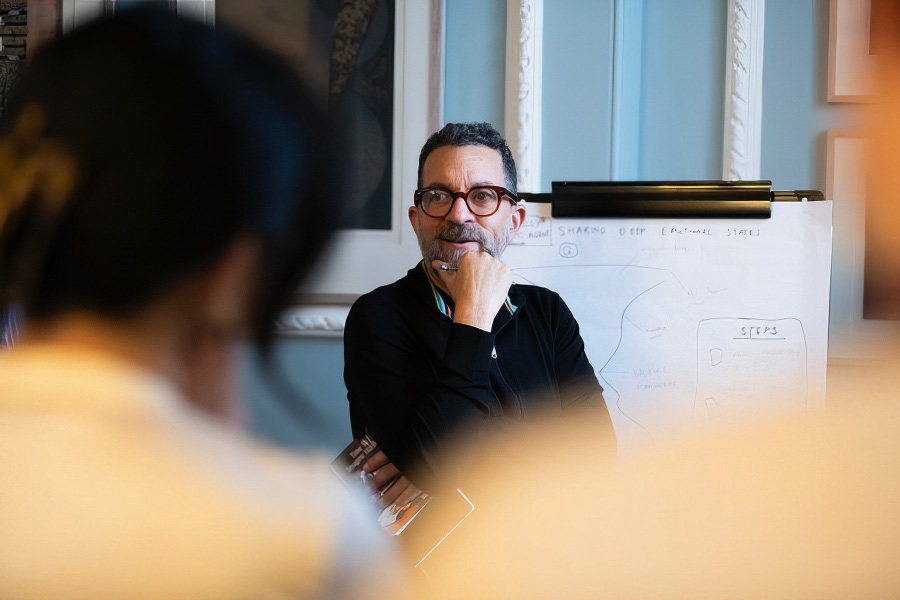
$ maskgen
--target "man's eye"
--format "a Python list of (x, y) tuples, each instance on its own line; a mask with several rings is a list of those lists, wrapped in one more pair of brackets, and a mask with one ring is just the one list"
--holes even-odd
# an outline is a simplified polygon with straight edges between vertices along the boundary
[(440, 202), (445, 201), (449, 198), (449, 194), (445, 192), (441, 191), (430, 191), (426, 197), (430, 202)]
[(496, 199), (496, 194), (492, 190), (485, 188), (481, 189), (476, 189), (471, 195), (472, 199), (477, 202), (481, 203), (488, 202), (492, 202)]

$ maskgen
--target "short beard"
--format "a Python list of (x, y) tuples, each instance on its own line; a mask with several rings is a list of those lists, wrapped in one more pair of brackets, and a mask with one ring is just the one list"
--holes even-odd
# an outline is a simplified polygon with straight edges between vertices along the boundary
[(503, 229), (499, 239), (495, 239), (487, 230), (475, 223), (456, 224), (445, 220), (443, 225), (436, 230), (433, 238), (426, 240), (420, 237), (418, 241), (424, 259), (429, 266), (435, 260), (439, 260), (453, 267), (457, 266), (460, 258), (468, 250), (452, 250), (445, 253), (440, 244), (440, 239), (447, 239), (452, 241), (467, 240), (478, 242), (481, 251), (485, 252), (496, 258), (500, 257), (508, 245), (512, 237), (512, 231), (508, 226)]

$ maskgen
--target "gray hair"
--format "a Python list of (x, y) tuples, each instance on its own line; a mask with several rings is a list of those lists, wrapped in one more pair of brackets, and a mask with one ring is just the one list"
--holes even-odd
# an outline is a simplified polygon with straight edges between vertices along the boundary
[(429, 154), (436, 149), (445, 146), (469, 146), (474, 145), (487, 147), (500, 152), (504, 172), (505, 186), (512, 194), (517, 194), (517, 175), (515, 161), (505, 139), (491, 124), (484, 122), (478, 123), (449, 123), (430, 137), (423, 146), (419, 158), (417, 187), (421, 188), (423, 184), (423, 174), (424, 164)]

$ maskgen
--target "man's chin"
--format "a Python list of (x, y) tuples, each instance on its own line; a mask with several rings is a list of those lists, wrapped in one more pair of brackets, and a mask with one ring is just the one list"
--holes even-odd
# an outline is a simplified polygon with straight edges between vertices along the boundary
[(460, 259), (463, 255), (470, 250), (453, 250), (451, 251), (444, 251), (427, 256), (425, 258), (429, 263), (435, 260), (439, 260), (447, 264), (452, 267), (457, 267)]
[(459, 258), (464, 254), (470, 252), (478, 252), (484, 250), (482, 242), (471, 240), (458, 242), (449, 240), (440, 240), (438, 244), (441, 253), (446, 256)]

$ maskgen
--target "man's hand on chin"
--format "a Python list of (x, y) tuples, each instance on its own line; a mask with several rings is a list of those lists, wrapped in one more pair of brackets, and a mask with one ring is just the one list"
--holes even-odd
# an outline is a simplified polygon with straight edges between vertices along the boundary
[(442, 270), (443, 261), (435, 260), (432, 265), (454, 302), (455, 306), (453, 322), (470, 325), (490, 332), (494, 318), (504, 303), (512, 281), (510, 270), (505, 263), (485, 252), (466, 252), (460, 257), (457, 270)]

